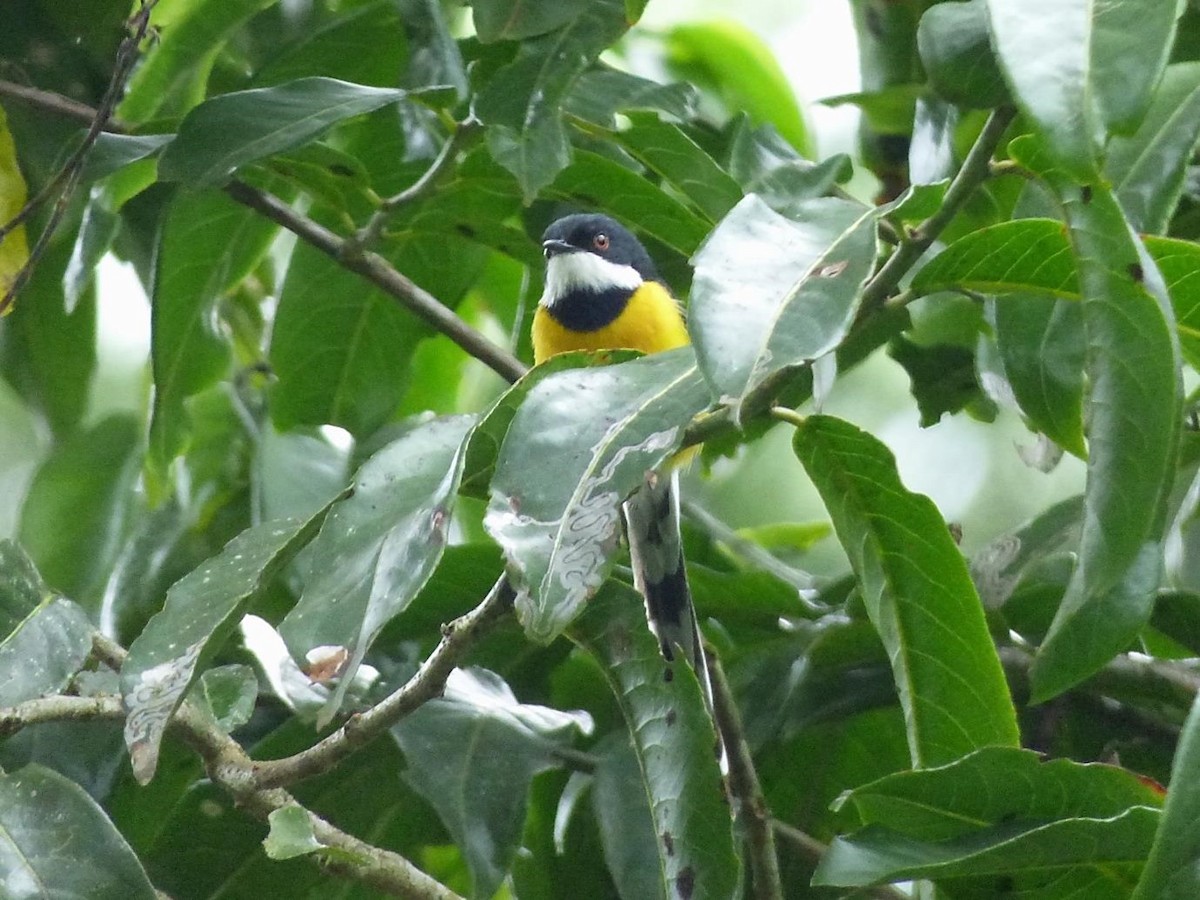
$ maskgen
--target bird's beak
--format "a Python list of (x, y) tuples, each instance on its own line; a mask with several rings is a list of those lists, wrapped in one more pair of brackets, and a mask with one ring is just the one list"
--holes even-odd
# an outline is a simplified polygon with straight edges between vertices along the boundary
[(556, 255), (577, 251), (579, 248), (565, 241), (556, 239), (545, 240), (542, 245), (545, 258), (549, 259)]

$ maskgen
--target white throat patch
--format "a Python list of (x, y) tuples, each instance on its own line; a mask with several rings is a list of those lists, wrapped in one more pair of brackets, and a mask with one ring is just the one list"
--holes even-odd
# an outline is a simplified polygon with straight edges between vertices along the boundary
[(598, 293), (614, 288), (633, 290), (643, 284), (643, 278), (632, 266), (613, 263), (589, 252), (567, 252), (552, 256), (548, 261), (544, 292), (539, 302), (544, 306), (548, 306), (574, 291), (581, 290)]

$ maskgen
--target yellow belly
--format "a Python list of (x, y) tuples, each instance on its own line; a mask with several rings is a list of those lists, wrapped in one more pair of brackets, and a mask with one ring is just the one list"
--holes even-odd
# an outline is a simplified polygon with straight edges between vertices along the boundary
[(535, 363), (539, 363), (556, 354), (576, 350), (632, 349), (648, 353), (664, 351), (689, 344), (689, 339), (678, 304), (662, 284), (656, 282), (646, 282), (635, 291), (618, 317), (610, 323), (593, 331), (575, 331), (565, 328), (540, 304), (535, 313), (532, 328), (532, 339)]

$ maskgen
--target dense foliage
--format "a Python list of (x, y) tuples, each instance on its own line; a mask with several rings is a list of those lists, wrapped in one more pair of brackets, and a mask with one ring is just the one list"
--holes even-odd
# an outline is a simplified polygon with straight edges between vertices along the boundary
[[(1192, 898), (1200, 895), (1200, 530), (1195, 398), (1185, 395), (1200, 363), (1200, 201), (1192, 161), (1200, 130), (1200, 11), (1181, 0), (853, 0), (863, 85), (861, 154), (816, 159), (805, 115), (762, 42), (723, 22), (643, 30), (640, 0), (296, 0), (8, 1), (0, 6), (0, 365), (6, 398), (37, 421), (45, 445), (0, 563), (0, 895), (111, 898), (309, 897), (726, 898), (735, 897)], [(905, 487), (883, 442), (820, 408), (834, 381), (879, 351), (905, 367), (923, 421), (1018, 410), (1046, 468), (1067, 454), (1086, 461), (1086, 489), (966, 558), (934, 503)], [(825, 504), (829, 522), (731, 530), (696, 503), (685, 507), (689, 576), (714, 661), (715, 714), (689, 668), (665, 669), (620, 548), (619, 502), (684, 446), (705, 443), (692, 478), (717, 459), (746, 453), (772, 425), (792, 430), (795, 465), (775, 477), (809, 480)], [(542, 289), (541, 230), (560, 213), (606, 211), (636, 230), (687, 307), (694, 347), (657, 355), (568, 355), (528, 371), (530, 312)], [(104, 413), (96, 269), (107, 253), (132, 263), (152, 303), (149, 389), (139, 412)], [(808, 575), (804, 553), (827, 534), (845, 550), (841, 577)], [(845, 188), (868, 171), (880, 189), (868, 203)], [(722, 776), (713, 720), (729, 756)]]

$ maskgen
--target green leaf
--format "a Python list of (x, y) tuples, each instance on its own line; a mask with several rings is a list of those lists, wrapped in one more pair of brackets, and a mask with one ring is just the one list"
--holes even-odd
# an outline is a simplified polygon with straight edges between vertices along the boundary
[(985, 606), (989, 609), (998, 609), (1004, 605), (1027, 572), (1054, 555), (1073, 549), (1077, 544), (1083, 504), (1083, 496), (1075, 496), (1053, 505), (1011, 532), (999, 536), (975, 553), (971, 558), (970, 571)]
[(989, 108), (998, 106), (1008, 101), (1008, 92), (991, 46), (988, 29), (986, 0), (972, 0), (965, 3), (942, 3), (931, 7), (922, 15), (917, 32), (917, 42), (922, 62), (934, 90), (945, 100), (968, 107)]
[(692, 85), (684, 83), (663, 84), (600, 64), (579, 77), (566, 103), (566, 111), (571, 115), (607, 128), (615, 126), (614, 118), (617, 113), (632, 110), (657, 110), (682, 121), (691, 118), (695, 113), (696, 91)]
[(88, 154), (80, 176), (82, 182), (87, 183), (104, 178), (140, 160), (158, 155), (175, 138), (174, 134), (128, 135), (103, 131), (97, 138)]
[(730, 111), (745, 111), (755, 124), (770, 123), (796, 151), (808, 158), (815, 158), (814, 140), (788, 79), (766, 43), (748, 28), (730, 19), (678, 25), (667, 33), (667, 50), (670, 63), (689, 81), (697, 83), (721, 96)]
[(1077, 457), (1085, 458), (1083, 411), (1083, 376), (1085, 352), (1082, 311), (1078, 305), (1063, 300), (1053, 301), (1035, 295), (1016, 293), (1002, 298), (992, 304), (996, 341), (1008, 382), (1019, 405), (1034, 428)]
[(86, 897), (90, 900), (155, 900), (156, 894), (136, 856), (102, 810), (77, 784), (46, 768), (32, 764), (16, 772), (0, 776), (0, 854), (6, 861), (0, 872), (0, 894), (13, 900), (47, 897)]
[(220, 95), (195, 107), (181, 123), (176, 138), (166, 149), (159, 162), (159, 179), (166, 181), (178, 180), (194, 188), (219, 186), (245, 164), (308, 144), (336, 123), (406, 98), (406, 91), (365, 86), (321, 77), (310, 77), (276, 86)]
[(502, 40), (519, 41), (545, 34), (566, 25), (585, 11), (590, 0), (560, 0), (550, 3), (533, 0), (470, 0), (475, 28), (480, 40), (486, 44)]
[(149, 442), (149, 463), (162, 471), (184, 447), (190, 428), (184, 401), (220, 380), (230, 365), (230, 346), (216, 316), (216, 305), (225, 292), (242, 280), (262, 258), (276, 232), (275, 224), (217, 191), (179, 192), (170, 205), (157, 247), (151, 313), (151, 356), (155, 387)]
[(83, 611), (71, 601), (53, 595), (42, 581), (33, 563), (18, 546), (10, 541), (0, 541), (0, 636), (0, 707), (6, 707), (63, 689), (76, 674), (90, 655), (92, 643), (92, 627)]
[(1167, 498), (1178, 450), (1181, 395), (1179, 351), (1169, 297), (1158, 268), (1128, 225), (1112, 193), (1103, 184), (1080, 188), (1049, 163), (1027, 139), (1014, 142), (1013, 150), (1024, 165), (1041, 173), (1063, 204), (1082, 291), (1084, 327), (1088, 345), (1086, 371), (1089, 384), (1088, 476), (1078, 565), (1053, 624), (1039, 651), (1031, 674), (1035, 701), (1048, 699), (1093, 673), (1129, 645), (1148, 618), (1161, 573), (1161, 550)]
[(1148, 6), (1138, 0), (1119, 0), (1099, 6), (1090, 0), (1068, 0), (1048, 6), (1038, 0), (990, 0), (987, 4), (992, 42), (1019, 106), (1035, 125), (1056, 163), (1068, 174), (1087, 183), (1096, 180), (1098, 152), (1110, 133), (1130, 133), (1141, 123), (1165, 67), (1174, 36), (1176, 18), (1183, 4), (1167, 1)]
[(629, 28), (621, 0), (595, 0), (578, 6), (578, 14), (553, 33), (522, 43), (516, 60), (498, 70), (476, 99), (476, 113), (487, 126), (487, 141), (494, 159), (518, 179), (527, 204), (570, 163), (570, 149), (562, 111), (575, 81), (594, 60)]
[(120, 415), (107, 418), (59, 445), (38, 468), (22, 506), (19, 538), (46, 578), (59, 590), (90, 607), (110, 566), (127, 517), (140, 459), (141, 426), (132, 416)]
[(635, 225), (641, 231), (685, 255), (691, 255), (710, 229), (704, 219), (678, 200), (670, 196), (636, 172), (612, 160), (594, 153), (576, 150), (572, 164), (561, 172), (545, 193), (546, 197), (580, 203), (589, 208), (608, 213), (620, 220)]
[(548, 644), (574, 619), (603, 582), (619, 542), (620, 503), (642, 483), (647, 472), (659, 468), (677, 448), (683, 426), (710, 403), (710, 394), (689, 347), (609, 366), (560, 372), (536, 384), (515, 416), (502, 445), (484, 525), (504, 550), (517, 596), (517, 613), (530, 639)]
[(413, 788), (430, 802), (465, 856), (472, 875), (472, 897), (484, 898), (493, 896), (511, 866), (520, 841), (526, 813), (527, 796), (533, 776), (559, 764), (553, 753), (555, 746), (569, 746), (574, 736), (592, 732), (592, 718), (585, 712), (563, 712), (541, 706), (521, 704), (504, 681), (492, 671), (475, 669), (452, 671), (443, 696), (425, 704), (390, 729), (408, 764), (406, 777)]
[(658, 643), (647, 624), (641, 597), (627, 586), (611, 579), (587, 605), (570, 635), (599, 661), (606, 679), (615, 694), (638, 757), (643, 788), (652, 815), (662, 895), (700, 900), (734, 897), (741, 882), (740, 863), (734, 850), (731, 818), (714, 749), (717, 740), (698, 680), (689, 665), (671, 667), (672, 678), (663, 677), (665, 664)]
[[(1157, 809), (1138, 806), (1111, 818), (1076, 817), (1044, 824), (1034, 821), (999, 825), (952, 841), (926, 842), (908, 838), (877, 827), (869, 827), (851, 837), (836, 838), (820, 862), (813, 884), (848, 887), (927, 878), (943, 879), (995, 875), (1004, 877), (1011, 891), (1034, 900), (1050, 900), (1064, 896), (1087, 897), (1091, 900), (1118, 900), (1128, 896), (1128, 886), (1143, 862), (1160, 815)], [(1075, 868), (1083, 870), (1079, 875), (1066, 873)]]
[(1188, 716), (1176, 751), (1163, 815), (1141, 877), (1132, 895), (1132, 900), (1185, 900), (1200, 893), (1200, 871), (1195, 863), (1200, 857), (1200, 777), (1200, 703), (1197, 698)]
[(339, 685), (326, 708), (326, 716), (336, 711), (363, 658), (384, 625), (407, 607), (429, 578), (443, 552), (453, 504), (463, 466), (465, 440), (474, 419), (468, 416), (430, 418), (417, 423), (369, 459), (355, 476), (350, 495), (333, 506), (308, 554), (309, 574), (301, 598), (279, 626), (293, 658), (304, 661), (310, 652), (320, 650), (322, 656), (345, 653), (346, 663), (338, 669)]
[(627, 117), (632, 125), (617, 132), (615, 136), (616, 141), (651, 171), (672, 185), (698, 209), (713, 225), (726, 215), (742, 198), (742, 191), (736, 181), (728, 174), (690, 137), (678, 125), (663, 121), (655, 114), (630, 112)]
[(252, 17), (275, 4), (279, 0), (193, 0), (185, 4), (180, 3), (159, 7), (151, 17), (151, 24), (163, 26), (159, 35), (130, 79), (128, 88), (117, 110), (117, 116), (126, 123), (142, 123), (157, 116), (166, 117), (180, 116), (203, 99), (206, 83), (213, 66), (226, 42)]
[(268, 819), (270, 829), (268, 835), (262, 842), (265, 853), (272, 860), (285, 860), (311, 853), (324, 847), (315, 836), (310, 815), (306, 810), (297, 805), (290, 805), (270, 812)]
[(976, 377), (975, 355), (971, 350), (954, 344), (920, 345), (900, 335), (891, 341), (888, 348), (889, 355), (904, 368), (911, 381), (911, 392), (916, 400), (920, 414), (920, 425), (924, 428), (937, 424), (946, 413), (953, 414), (971, 405), (985, 402)]
[(658, 841), (638, 756), (626, 733), (613, 733), (592, 751), (599, 756), (591, 789), (591, 806), (600, 831), (605, 861), (622, 900), (667, 900), (659, 853), (655, 850)]
[(868, 610), (888, 652), (907, 723), (910, 753), (915, 767), (944, 764), (980, 747), (991, 745), (1017, 746), (1019, 740), (1013, 705), (967, 567), (938, 511), (927, 497), (906, 491), (899, 479), (892, 454), (880, 442), (848, 423), (824, 416), (811, 416), (796, 430), (794, 449), (824, 501), (857, 578)]
[(732, 403), (738, 412), (747, 395), (766, 378), (780, 370), (814, 360), (835, 349), (849, 330), (857, 311), (861, 289), (874, 266), (876, 247), (876, 210), (854, 203), (833, 199), (810, 201), (798, 210), (795, 220), (780, 216), (755, 195), (744, 198), (709, 237), (694, 258), (695, 272), (689, 316), (699, 364), (723, 401)]
[(310, 433), (299, 431), (281, 433), (269, 426), (263, 428), (257, 445), (253, 471), (263, 521), (294, 516), (307, 518), (331, 501), (349, 482), (349, 448), (335, 446), (318, 432)]
[(312, 537), (324, 517), (324, 509), (308, 520), (285, 520), (262, 523), (241, 533), (220, 553), (183, 577), (169, 589), (163, 609), (154, 616), (130, 647), (121, 675), (121, 688), (128, 714), (125, 725), (125, 736), (135, 777), (143, 785), (154, 777), (161, 742), (169, 721), (199, 671), (224, 643), (248, 607), (278, 573)]
[(1111, 142), (1105, 165), (1105, 174), (1113, 184), (1118, 198), (1133, 228), (1140, 232), (1165, 233), (1184, 186), (1187, 167), (1200, 136), (1200, 62), (1187, 62), (1169, 66), (1144, 120), (1138, 130), (1128, 137), (1117, 137)]
[(196, 700), (216, 722), (221, 731), (229, 733), (249, 722), (254, 710), (258, 692), (258, 683), (253, 669), (247, 665), (231, 664), (203, 672), (190, 696)]
[(728, 171), (746, 194), (756, 193), (772, 208), (784, 215), (795, 219), (805, 201), (828, 195), (838, 183), (848, 179), (853, 171), (850, 158), (840, 153), (817, 164), (803, 158), (769, 123), (755, 128), (744, 119), (735, 132), (728, 163)]

